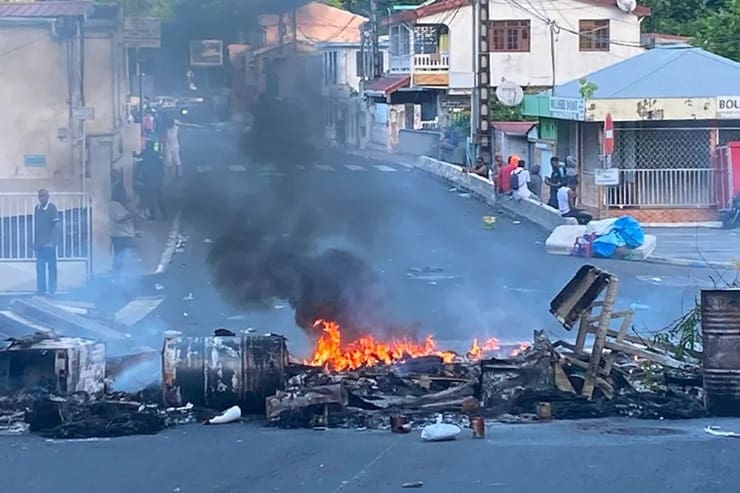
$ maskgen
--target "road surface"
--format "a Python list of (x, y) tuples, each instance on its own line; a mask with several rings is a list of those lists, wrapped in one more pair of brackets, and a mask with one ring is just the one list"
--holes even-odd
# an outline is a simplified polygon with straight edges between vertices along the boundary
[[(68, 489), (83, 493), (175, 492), (180, 493), (345, 493), (402, 491), (401, 484), (423, 480), (424, 493), (463, 492), (467, 493), (557, 491), (576, 493), (670, 492), (675, 493), (726, 493), (736, 491), (739, 480), (740, 442), (736, 439), (711, 437), (702, 430), (709, 421), (697, 420), (676, 423), (616, 420), (599, 420), (530, 425), (488, 425), (485, 440), (474, 440), (466, 429), (455, 442), (422, 443), (417, 432), (403, 436), (385, 432), (274, 430), (254, 424), (211, 426), (192, 425), (168, 430), (158, 435), (85, 442), (52, 442), (36, 437), (0, 437), (0, 473), (5, 491), (23, 493), (51, 493)], [(719, 422), (728, 428), (739, 426), (737, 420)]]
[[(214, 285), (205, 260), (212, 243), (230, 227), (223, 218), (248, 221), (254, 214), (269, 214), (277, 224), (300, 222), (306, 211), (315, 223), (303, 225), (315, 232), (315, 247), (345, 247), (365, 259), (380, 276), (380, 284), (387, 294), (383, 309), (395, 323), (434, 335), (442, 346), (460, 351), (467, 348), (472, 337), (496, 337), (504, 341), (530, 340), (533, 329), (546, 329), (553, 339), (570, 337), (549, 314), (549, 302), (583, 263), (583, 259), (544, 254), (545, 233), (533, 225), (500, 216), (495, 231), (482, 228), (482, 216), (492, 213), (489, 207), (419, 172), (396, 164), (365, 160), (334, 153), (317, 159), (269, 165), (250, 162), (240, 151), (233, 133), (226, 130), (187, 129), (183, 134), (183, 157), (187, 172), (183, 188), (182, 231), (189, 238), (183, 251), (175, 254), (168, 270), (158, 280), (168, 298), (149, 319), (147, 332), (175, 329), (194, 334), (204, 334), (219, 326), (286, 334), (292, 352), (303, 356), (311, 350), (309, 340), (296, 326), (290, 306), (278, 299), (260, 310), (227, 304)], [(617, 274), (620, 280), (617, 308), (636, 307), (635, 328), (645, 334), (665, 326), (693, 304), (698, 288), (711, 287), (713, 271), (626, 261), (592, 260), (597, 265)]]

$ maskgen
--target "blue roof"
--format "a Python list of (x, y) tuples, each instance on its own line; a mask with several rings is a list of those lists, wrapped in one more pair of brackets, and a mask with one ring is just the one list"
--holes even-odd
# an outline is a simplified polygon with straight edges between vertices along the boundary
[[(740, 63), (703, 50), (685, 45), (669, 45), (655, 48), (590, 74), (585, 77), (589, 82), (595, 83), (598, 87), (591, 99), (683, 98), (716, 97), (736, 95), (740, 93)], [(554, 96), (580, 98), (580, 82), (577, 80), (555, 87)]]

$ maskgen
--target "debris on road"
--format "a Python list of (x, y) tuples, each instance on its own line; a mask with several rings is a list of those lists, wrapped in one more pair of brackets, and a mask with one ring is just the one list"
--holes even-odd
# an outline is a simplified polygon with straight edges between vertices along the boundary
[(232, 406), (219, 415), (212, 418), (206, 421), (205, 424), (211, 424), (209, 425), (220, 424), (226, 424), (235, 422), (241, 419), (242, 415), (242, 412), (239, 406)]
[(440, 415), (437, 419), (436, 423), (425, 426), (421, 432), (421, 440), (431, 442), (448, 441), (456, 439), (461, 432), (461, 428), (453, 424), (445, 423), (443, 421), (443, 417)]
[(721, 427), (717, 426), (708, 426), (705, 428), (705, 432), (711, 435), (719, 437), (736, 438), (740, 438), (740, 433), (735, 432), (731, 431), (723, 431)]
[(400, 486), (403, 488), (419, 488), (423, 487), (424, 483), (421, 481), (416, 481), (414, 482), (410, 482), (404, 483)]

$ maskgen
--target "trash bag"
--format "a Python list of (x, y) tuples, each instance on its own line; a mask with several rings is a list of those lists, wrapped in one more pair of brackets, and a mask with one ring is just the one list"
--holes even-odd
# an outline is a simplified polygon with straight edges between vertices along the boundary
[(441, 422), (443, 417), (439, 416), (436, 423), (426, 426), (422, 429), (421, 436), (422, 440), (431, 442), (440, 441), (446, 441), (453, 440), (462, 432), (461, 428), (455, 425)]
[(612, 231), (616, 231), (622, 239), (627, 247), (631, 249), (637, 248), (643, 245), (644, 241), (644, 233), (640, 225), (637, 220), (630, 216), (623, 216), (615, 221)]
[(592, 245), (592, 252), (595, 257), (611, 258), (619, 247), (625, 246), (625, 243), (615, 228), (610, 232), (593, 240)]

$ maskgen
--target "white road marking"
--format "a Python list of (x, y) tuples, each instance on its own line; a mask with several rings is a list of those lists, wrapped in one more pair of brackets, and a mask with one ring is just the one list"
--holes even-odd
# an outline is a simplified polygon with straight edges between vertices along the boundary
[(274, 165), (266, 165), (261, 167), (261, 171), (272, 171), (276, 170), (276, 166)]
[(180, 226), (181, 218), (181, 213), (179, 210), (175, 216), (164, 250), (163, 250), (160, 262), (155, 271), (155, 274), (161, 274), (165, 272), (170, 264), (176, 248), (177, 246)]
[(301, 164), (297, 164), (296, 167), (299, 170), (305, 170), (307, 169), (305, 165)]
[(332, 166), (323, 164), (316, 164), (315, 167), (320, 170), (323, 171), (333, 171), (334, 169)]
[(374, 168), (378, 169), (379, 171), (388, 172), (394, 172), (398, 171), (394, 168), (384, 165), (374, 165)]
[(152, 312), (164, 301), (165, 297), (161, 296), (156, 296), (152, 297), (136, 297), (117, 312), (114, 317), (114, 322), (127, 326), (131, 326), (142, 320)]
[(231, 165), (230, 167), (229, 165), (229, 170), (233, 172), (246, 172), (247, 170), (246, 166), (242, 165)]
[(357, 165), (345, 165), (346, 168), (353, 171), (361, 171), (365, 170), (365, 168), (361, 166)]
[(198, 166), (197, 168), (197, 172), (200, 173), (206, 173), (212, 171), (213, 167), (211, 166)]

